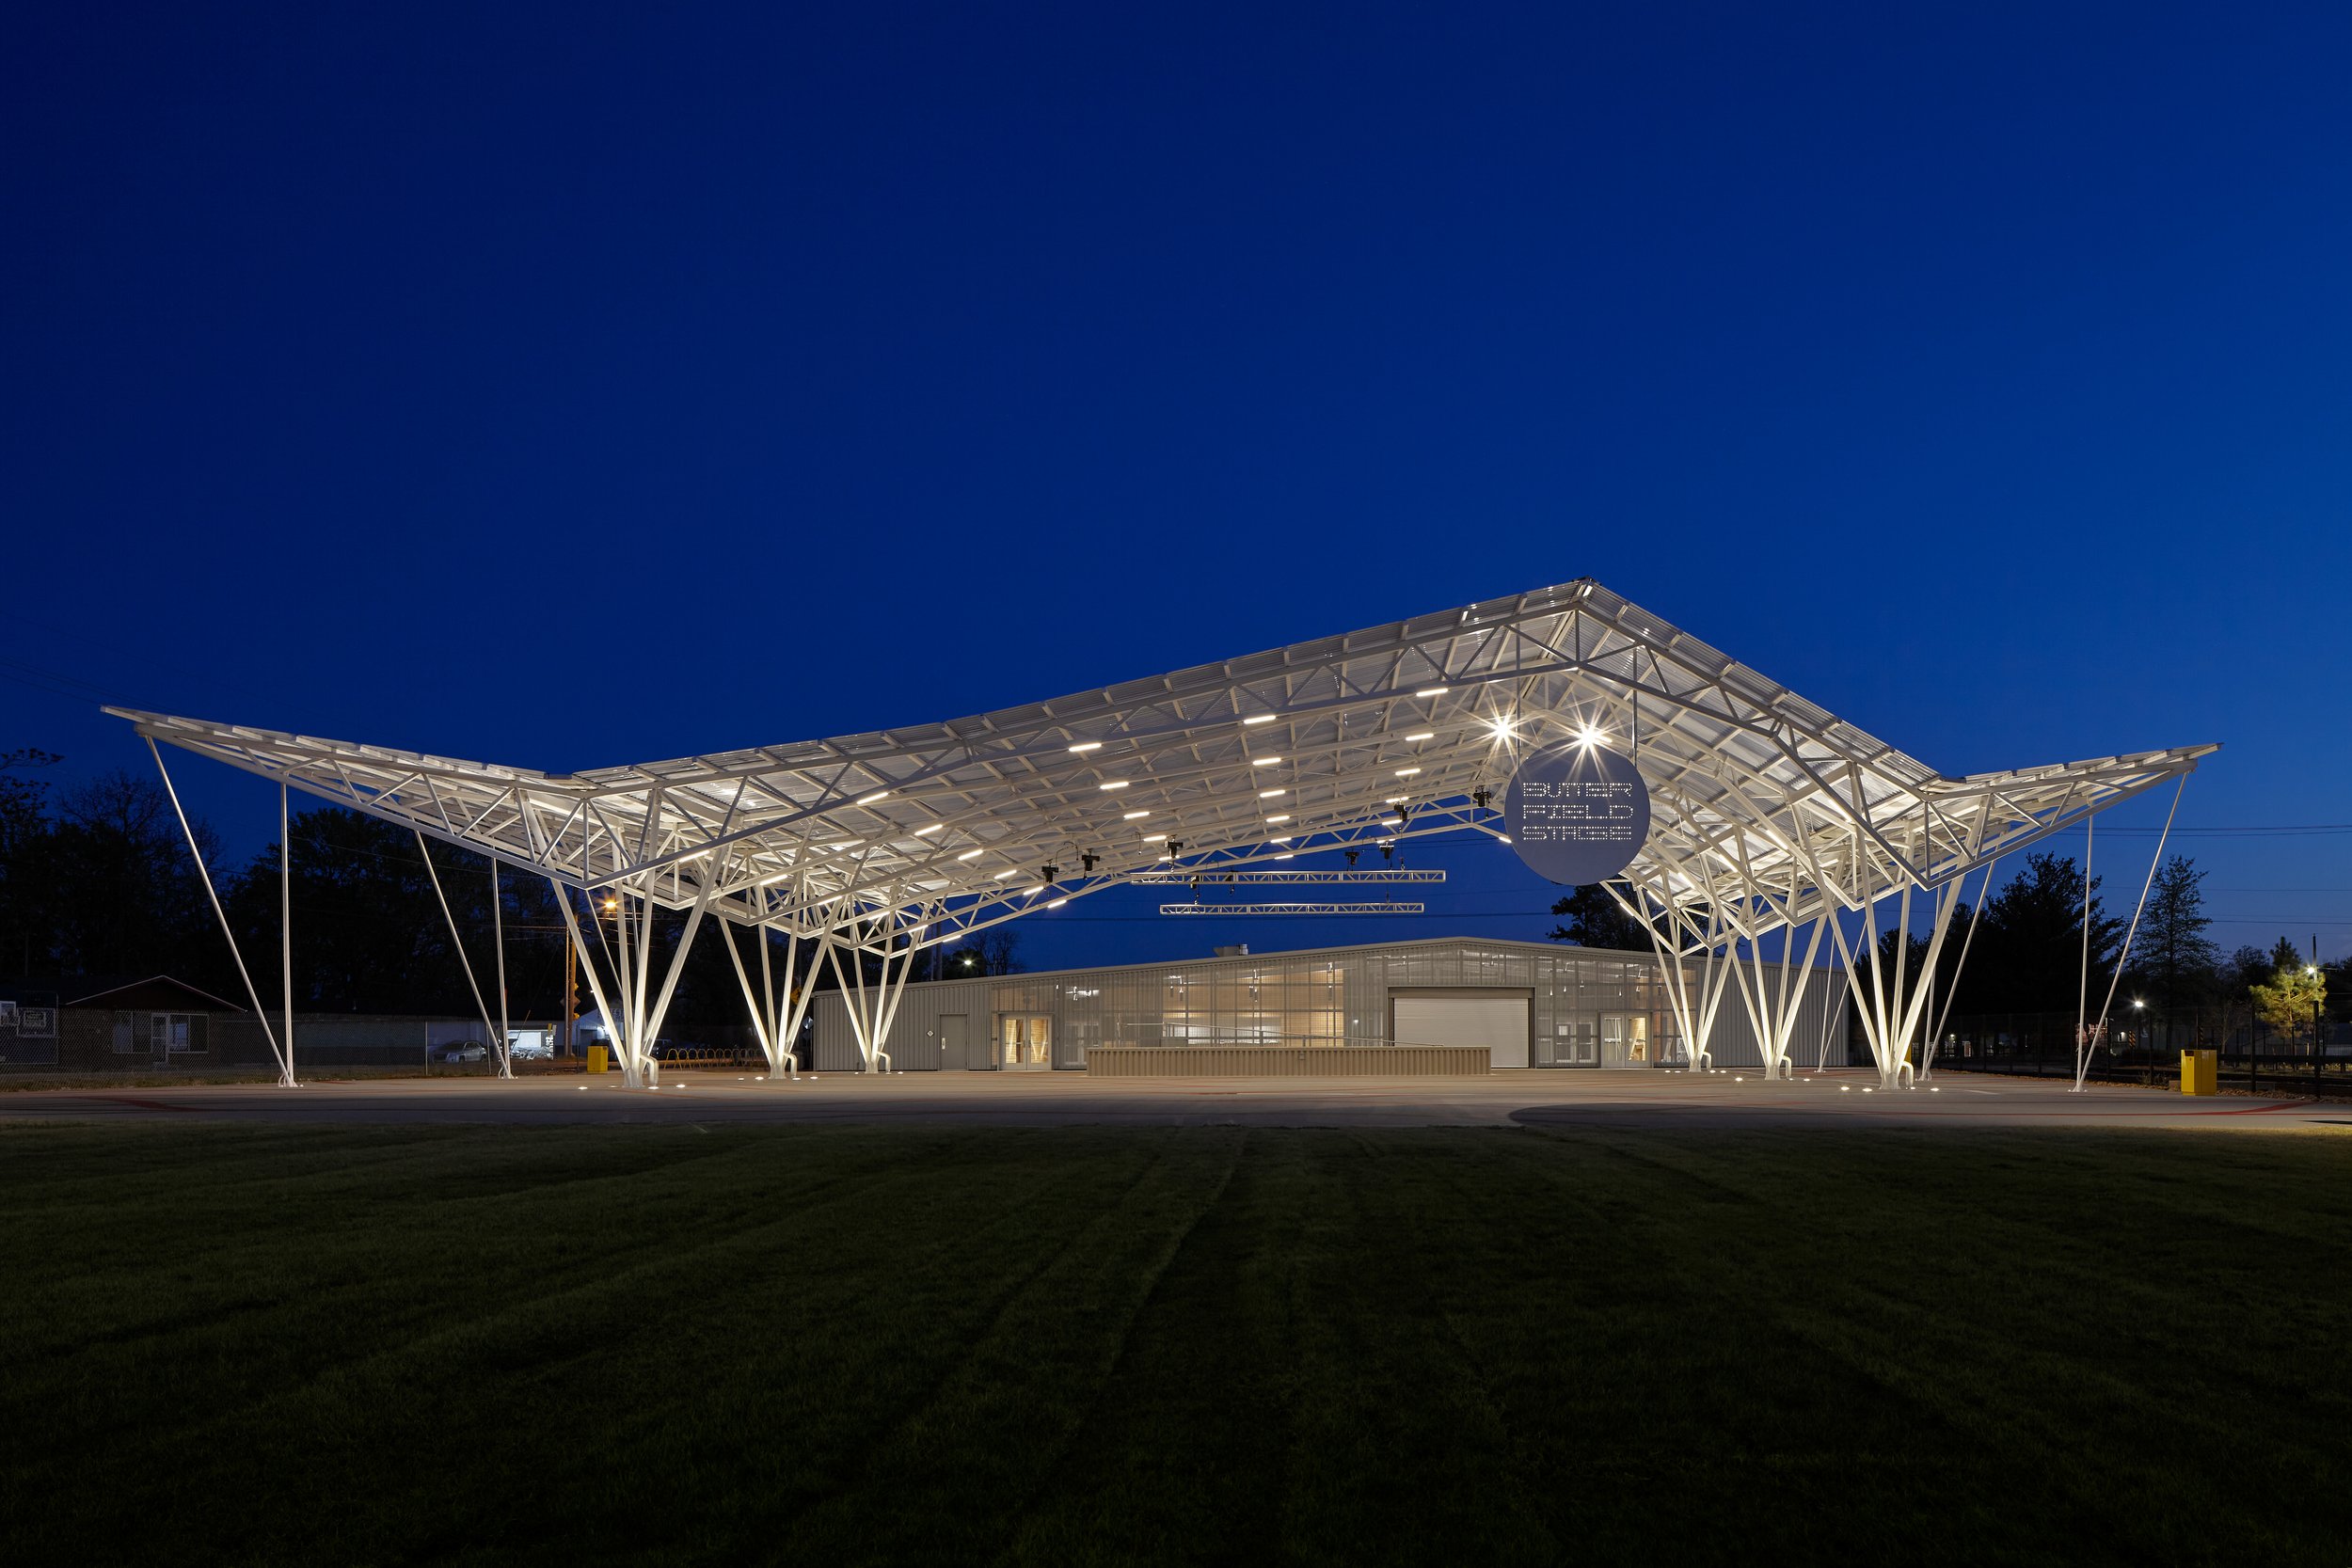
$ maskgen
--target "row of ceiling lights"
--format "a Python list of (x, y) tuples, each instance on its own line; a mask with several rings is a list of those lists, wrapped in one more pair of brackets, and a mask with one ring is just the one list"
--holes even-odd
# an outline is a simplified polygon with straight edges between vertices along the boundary
[[(1403, 826), (1408, 810), (1406, 797), (1390, 797), (1383, 803), (1393, 810), (1384, 815), (1392, 826)], [(1103, 749), (1103, 740), (1073, 742), (1068, 748), (1071, 752), (1084, 755)], [(1510, 719), (1489, 721), (1497, 739), (1510, 738), (1514, 725)], [(893, 791), (884, 788), (856, 799), (855, 804), (866, 807), (889, 798)], [(1098, 788), (1105, 793), (1126, 789), (1133, 781), (1121, 779), (1099, 782)], [(1423, 700), (1446, 694), (1451, 688), (1441, 686), (1416, 689), (1413, 696)], [(1284, 759), (1277, 753), (1249, 759), (1251, 767), (1278, 767)], [(1434, 730), (1408, 733), (1401, 738), (1410, 744), (1434, 739)], [(1274, 721), (1278, 715), (1249, 715), (1241, 721), (1250, 727)], [(1288, 793), (1286, 788), (1277, 787), (1259, 791), (1260, 800), (1277, 800)], [(1423, 771), (1418, 765), (1394, 769), (1395, 777), (1410, 778)], [(1123, 820), (1134, 821), (1151, 816), (1149, 809), (1121, 814)], [(1274, 814), (1265, 818), (1269, 826), (1291, 822), (1290, 814)], [(945, 823), (934, 823), (914, 831), (917, 837), (944, 830)], [(864, 844), (862, 840), (820, 847), (824, 850), (852, 848)], [(977, 859), (986, 851), (977, 847), (956, 857), (960, 863)], [(1143, 843), (1168, 843), (1167, 833), (1144, 834)], [(1172, 859), (1173, 846), (1160, 852), (1161, 860)], [(1270, 839), (1270, 843), (1290, 844), (1290, 836)], [(1015, 874), (1010, 870), (994, 874), (999, 880)], [(1048, 883), (1025, 891), (1032, 895), (1043, 891)], [(1274, 858), (1288, 859), (1293, 856), (1284, 854)]]

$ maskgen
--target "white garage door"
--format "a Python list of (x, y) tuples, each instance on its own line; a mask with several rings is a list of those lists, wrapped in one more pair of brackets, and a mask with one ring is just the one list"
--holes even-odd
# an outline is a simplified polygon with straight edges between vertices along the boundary
[(1525, 997), (1396, 997), (1395, 1002), (1395, 1043), (1481, 1047), (1489, 1049), (1492, 1066), (1523, 1068), (1528, 1065), (1529, 1003)]

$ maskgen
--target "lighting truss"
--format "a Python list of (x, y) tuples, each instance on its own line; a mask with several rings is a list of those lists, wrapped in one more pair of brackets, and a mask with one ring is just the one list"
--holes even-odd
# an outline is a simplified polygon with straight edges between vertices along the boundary
[(1445, 882), (1448, 874), (1442, 869), (1391, 870), (1327, 869), (1323, 870), (1212, 871), (1179, 874), (1152, 873), (1130, 879), (1136, 885), (1251, 885), (1273, 884), (1308, 885), (1349, 883), (1354, 884), (1432, 884)]
[(1166, 904), (1159, 906), (1159, 913), (1169, 916), (1230, 915), (1257, 916), (1398, 914), (1417, 914), (1424, 912), (1424, 905), (1419, 902), (1364, 902), (1349, 903), (1266, 902), (1261, 903), (1187, 904)]

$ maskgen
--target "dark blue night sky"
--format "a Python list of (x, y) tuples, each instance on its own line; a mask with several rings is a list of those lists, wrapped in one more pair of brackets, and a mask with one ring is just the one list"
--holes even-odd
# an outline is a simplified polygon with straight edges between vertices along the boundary
[[(1589, 575), (1948, 773), (2220, 739), (2182, 810), (2193, 829), (2351, 823), (2352, 11), (2340, 6), (1600, 8), (775, 7), (656, 16), (651, 8), (44, 6), (13, 10), (0, 55), (0, 499), (8, 606), (0, 742), (66, 752), (74, 775), (146, 761), (101, 700), (564, 770), (976, 712)], [(2317, 934), (2329, 956), (2352, 947), (2352, 835), (2192, 836), (2225, 945)], [(1085, 901), (1024, 927), (1031, 965), (1404, 935), (1407, 924), (1162, 923), (1142, 892)], [(1459, 874), (1421, 930), (1538, 937), (1549, 894), (1488, 842), (1415, 852)], [(273, 791), (190, 758), (181, 772), (240, 855), (274, 832)], [(2135, 895), (2152, 838), (2101, 840), (2110, 900)], [(2106, 819), (2153, 829), (2160, 801)]]

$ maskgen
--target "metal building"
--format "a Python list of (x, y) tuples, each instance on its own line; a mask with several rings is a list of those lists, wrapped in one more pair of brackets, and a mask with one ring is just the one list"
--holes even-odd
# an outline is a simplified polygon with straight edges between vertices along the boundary
[[(1656, 955), (1534, 942), (1453, 938), (909, 984), (882, 1051), (898, 1071), (1079, 1069), (1099, 1046), (1479, 1045), (1488, 1048), (1493, 1068), (1632, 1068), (1676, 1065), (1687, 1058)], [(1785, 984), (1797, 1018), (1791, 1051), (1804, 1066), (1845, 1059), (1838, 1005), (1845, 999), (1842, 973), (1789, 968)], [(843, 993), (819, 990), (815, 1001), (815, 1066), (818, 1071), (861, 1071), (865, 1060)], [(1715, 1066), (1761, 1068), (1764, 1060), (1748, 1009), (1733, 1006), (1716, 1021), (1709, 1049)], [(1784, 981), (1778, 963), (1744, 964), (1737, 990), (1772, 997)]]

